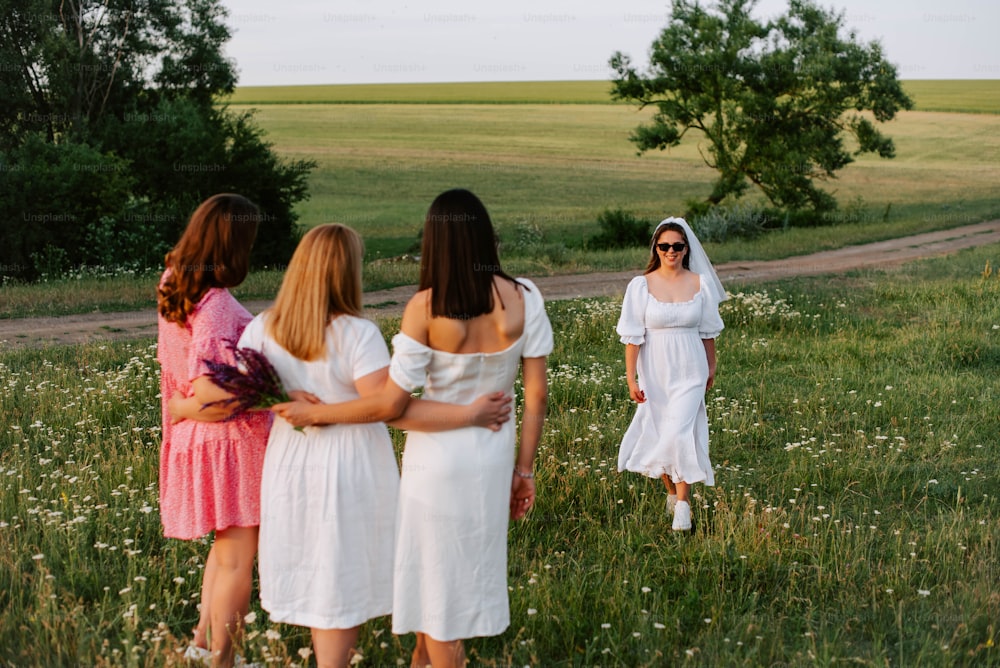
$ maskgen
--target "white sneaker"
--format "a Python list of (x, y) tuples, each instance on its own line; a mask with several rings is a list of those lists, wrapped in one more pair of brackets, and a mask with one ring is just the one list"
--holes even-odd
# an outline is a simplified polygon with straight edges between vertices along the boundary
[(674, 513), (677, 502), (677, 494), (668, 494), (666, 503), (666, 507), (668, 515), (672, 515)]
[(690, 531), (692, 527), (691, 520), (691, 510), (688, 501), (678, 501), (675, 506), (672, 527), (673, 531)]

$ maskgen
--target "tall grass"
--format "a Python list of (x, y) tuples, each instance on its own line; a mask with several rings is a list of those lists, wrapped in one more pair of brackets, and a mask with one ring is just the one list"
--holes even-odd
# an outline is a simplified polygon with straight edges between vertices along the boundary
[[(100, 312), (107, 313), (151, 309), (155, 308), (155, 287), (159, 278), (159, 271), (149, 271), (130, 275), (55, 279), (33, 284), (17, 283), (0, 284), (0, 319), (67, 315)], [(545, 242), (519, 246), (514, 234), (505, 249), (516, 248), (504, 265), (509, 272), (525, 276), (551, 275), (559, 273), (584, 273), (597, 270), (626, 270), (644, 262), (645, 249), (586, 251), (582, 249), (568, 249), (560, 243)], [(364, 291), (376, 291), (396, 286), (417, 284), (419, 264), (410, 256), (406, 258), (377, 258), (365, 264), (363, 281)], [(277, 269), (262, 269), (251, 272), (243, 283), (231, 291), (241, 302), (274, 300), (285, 272)]]
[[(468, 643), (473, 664), (498, 666), (817, 665), (997, 665), (998, 599), (997, 375), (1000, 371), (1000, 279), (982, 270), (1000, 264), (1000, 245), (891, 270), (759, 285), (728, 285), (733, 298), (724, 305), (717, 385), (707, 396), (716, 487), (695, 486), (695, 534), (687, 539), (671, 532), (660, 482), (616, 471), (617, 444), (633, 412), (623, 380), (622, 350), (612, 333), (619, 307), (617, 300), (574, 300), (547, 305), (558, 335), (550, 365), (550, 411), (537, 463), (539, 499), (526, 520), (511, 526), (509, 576), (512, 623), (506, 634)], [(198, 585), (207, 545), (161, 538), (157, 486), (159, 404), (154, 345), (150, 341), (0, 353), (0, 415), (0, 663), (15, 665), (181, 665), (178, 653), (197, 618)], [(299, 665), (309, 638), (298, 628), (270, 624), (264, 611), (255, 609), (243, 653), (279, 665)], [(367, 624), (361, 636), (362, 665), (406, 665), (413, 637), (391, 637), (387, 618)], [(384, 321), (383, 332), (391, 336), (398, 321)]]

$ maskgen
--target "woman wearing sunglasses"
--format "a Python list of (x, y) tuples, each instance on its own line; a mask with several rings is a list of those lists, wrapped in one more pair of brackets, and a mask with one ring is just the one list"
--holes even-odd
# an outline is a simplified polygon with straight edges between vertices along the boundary
[(699, 241), (685, 220), (668, 217), (657, 226), (652, 236), (651, 257), (643, 275), (635, 277), (628, 286), (616, 330), (626, 347), (626, 371), (630, 398), (638, 404), (636, 413), (621, 442), (618, 468), (662, 479), (668, 491), (667, 512), (673, 515), (672, 530), (692, 531), (689, 497), (692, 483), (715, 484), (709, 456), (705, 392), (713, 386), (716, 368), (715, 339), (724, 328), (717, 305), (728, 297)]

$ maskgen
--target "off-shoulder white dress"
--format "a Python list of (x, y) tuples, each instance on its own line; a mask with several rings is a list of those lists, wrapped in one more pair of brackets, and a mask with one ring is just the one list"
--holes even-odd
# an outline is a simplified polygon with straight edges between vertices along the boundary
[(657, 478), (666, 473), (675, 482), (714, 484), (714, 476), (709, 456), (708, 426), (705, 399), (708, 368), (706, 353), (702, 339), (715, 339), (723, 329), (717, 302), (703, 277), (698, 293), (689, 301), (676, 303), (659, 302), (649, 292), (645, 276), (637, 276), (628, 284), (617, 329), (622, 343), (640, 345), (637, 364), (638, 382), (646, 397), (646, 402), (637, 404), (636, 413), (622, 440), (618, 463), (618, 471), (626, 470)]
[[(507, 532), (516, 435), (515, 420), (510, 420), (497, 433), (477, 426), (434, 433), (408, 431), (402, 462), (397, 523), (393, 608), (393, 634), (423, 632), (439, 642), (499, 634), (509, 626), (507, 571)], [(524, 286), (525, 329), (521, 337), (507, 349), (492, 353), (453, 354), (430, 348), (401, 333), (394, 337), (390, 376), (401, 387), (411, 391), (423, 386), (423, 397), (449, 403), (468, 404), (482, 394), (501, 390), (512, 394), (521, 359), (548, 356), (553, 346), (552, 330), (537, 286), (525, 279), (517, 279)]]

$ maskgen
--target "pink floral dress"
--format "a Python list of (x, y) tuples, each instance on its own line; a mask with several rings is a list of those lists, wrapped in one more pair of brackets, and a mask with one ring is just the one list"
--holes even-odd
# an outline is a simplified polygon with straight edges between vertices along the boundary
[(205, 358), (234, 363), (225, 341), (237, 341), (252, 316), (226, 289), (213, 288), (208, 290), (182, 326), (158, 317), (158, 360), (161, 366), (161, 404), (163, 427), (160, 463), (160, 512), (166, 538), (193, 539), (225, 528), (258, 526), (260, 521), (260, 488), (265, 448), (271, 423), (270, 412), (242, 414), (220, 422), (184, 420), (172, 425), (166, 406), (170, 397), (178, 390), (188, 396), (192, 393), (192, 380), (207, 373)]

